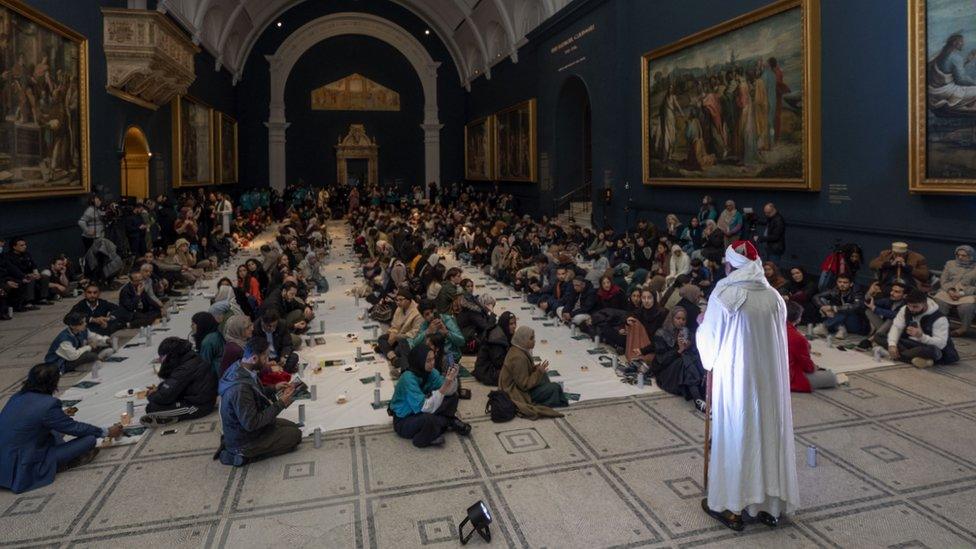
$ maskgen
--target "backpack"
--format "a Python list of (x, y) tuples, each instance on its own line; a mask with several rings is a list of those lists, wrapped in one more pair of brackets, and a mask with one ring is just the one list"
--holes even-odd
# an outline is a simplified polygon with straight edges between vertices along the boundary
[(498, 423), (510, 421), (516, 416), (517, 408), (509, 396), (504, 392), (500, 390), (494, 390), (489, 393), (485, 413), (490, 415), (492, 421)]

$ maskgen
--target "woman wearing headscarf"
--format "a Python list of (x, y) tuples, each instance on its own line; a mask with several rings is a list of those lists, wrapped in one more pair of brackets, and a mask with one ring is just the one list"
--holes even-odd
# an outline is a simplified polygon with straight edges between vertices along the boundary
[(279, 263), (279, 259), (282, 254), (278, 249), (267, 244), (260, 246), (260, 253), (262, 257), (261, 264), (265, 272), (269, 272), (276, 268)]
[(599, 285), (596, 292), (597, 296), (597, 310), (608, 309), (614, 309), (625, 310), (627, 306), (627, 299), (621, 287), (615, 283), (611, 277), (605, 275), (599, 279)]
[(537, 419), (541, 417), (562, 417), (562, 414), (551, 408), (568, 406), (569, 402), (559, 384), (550, 381), (547, 372), (549, 366), (548, 361), (543, 361), (537, 365), (533, 363), (532, 352), (535, 345), (534, 330), (526, 326), (519, 326), (514, 332), (509, 350), (504, 360), (498, 383), (499, 388), (509, 396), (518, 409), (518, 414), (528, 419)]
[(655, 253), (655, 249), (651, 247), (653, 245), (647, 242), (643, 236), (638, 236), (635, 240), (633, 255), (634, 255), (633, 263), (637, 270), (652, 270), (654, 266)]
[(246, 261), (245, 265), (251, 277), (257, 280), (259, 292), (262, 297), (267, 294), (269, 283), (268, 275), (259, 261), (253, 258)]
[(412, 349), (408, 357), (408, 370), (402, 373), (396, 385), (389, 409), (393, 416), (394, 431), (401, 437), (411, 439), (415, 447), (437, 446), (444, 443), (443, 433), (451, 429), (463, 436), (470, 434), (471, 426), (457, 418), (456, 413), (459, 400), (457, 393), (457, 366), (448, 367), (444, 376), (439, 371), (446, 361), (443, 336), (434, 334)]
[(651, 289), (644, 289), (641, 294), (641, 302), (640, 307), (626, 319), (626, 343), (625, 350), (627, 359), (631, 360), (642, 357), (646, 359), (652, 358), (654, 347), (650, 335), (655, 333), (661, 326), (667, 314), (666, 310), (659, 306), (658, 301)]
[(464, 337), (467, 349), (474, 350), (481, 341), (494, 320), (492, 309), (495, 304), (495, 299), (487, 294), (479, 296), (473, 295), (474, 283), (469, 279), (463, 279), (460, 286), (461, 291), (452, 304), (452, 312)]
[(215, 296), (209, 312), (217, 321), (221, 325), (228, 321), (231, 317), (240, 315), (243, 316), (244, 312), (238, 304), (235, 292), (233, 286), (225, 285), (220, 285)]
[(498, 318), (497, 322), (488, 329), (487, 335), (479, 348), (473, 374), (476, 379), (483, 384), (494, 387), (498, 385), (499, 375), (504, 363), (505, 358), (510, 348), (513, 334), (517, 327), (517, 321), (515, 316), (511, 311), (506, 311)]
[(813, 301), (814, 296), (818, 294), (818, 281), (811, 276), (800, 266), (795, 266), (790, 269), (790, 275), (784, 286), (785, 292), (789, 302), (797, 303), (803, 307), (803, 313), (801, 321), (806, 324), (815, 324), (819, 322), (821, 318), (819, 309)]
[(976, 252), (972, 246), (962, 245), (955, 249), (955, 259), (947, 261), (942, 272), (940, 280), (940, 289), (934, 297), (944, 315), (947, 315), (952, 307), (956, 308), (961, 321), (961, 327), (951, 332), (953, 336), (960, 337), (965, 336), (972, 323), (976, 309)]
[(678, 244), (674, 244), (671, 248), (671, 253), (668, 259), (669, 262), (668, 275), (665, 281), (665, 286), (670, 286), (679, 275), (685, 275), (689, 273), (691, 269), (690, 258)]
[(212, 314), (208, 312), (198, 312), (191, 317), (191, 334), (197, 354), (210, 365), (215, 375), (219, 373), (224, 346), (224, 339), (220, 332), (218, 323)]
[(694, 339), (686, 325), (688, 316), (687, 312), (682, 307), (675, 307), (670, 313), (661, 328), (655, 333), (653, 342), (655, 355), (652, 364), (652, 371), (656, 378), (658, 386), (667, 392), (692, 400), (699, 411), (705, 413), (705, 372), (694, 344)]
[(701, 257), (713, 263), (721, 263), (724, 253), (725, 246), (724, 239), (724, 235), (715, 222), (709, 219), (705, 223), (705, 227), (702, 233), (702, 247), (700, 251)]
[(628, 287), (628, 293), (632, 293), (633, 291), (642, 289), (648, 282), (650, 272), (645, 269), (636, 269), (631, 279), (630, 285)]
[(743, 228), (743, 216), (736, 208), (735, 202), (731, 200), (727, 200), (717, 222), (717, 226), (724, 235), (724, 246), (728, 246), (733, 242), (738, 240)]
[(700, 301), (701, 303), (702, 292), (701, 288), (694, 284), (689, 283), (682, 286), (678, 291), (680, 298), (676, 305), (686, 311), (686, 325), (693, 339), (698, 327), (698, 318), (701, 312)]
[(204, 270), (198, 267), (198, 262), (196, 256), (190, 249), (190, 245), (188, 240), (184, 238), (180, 238), (175, 243), (171, 257), (171, 261), (181, 267), (181, 276), (188, 282), (192, 284), (204, 276)]
[(218, 374), (223, 375), (224, 371), (232, 364), (243, 358), (244, 347), (253, 334), (253, 324), (249, 318), (245, 316), (233, 316), (226, 321), (224, 328), (224, 351), (220, 363), (220, 370)]

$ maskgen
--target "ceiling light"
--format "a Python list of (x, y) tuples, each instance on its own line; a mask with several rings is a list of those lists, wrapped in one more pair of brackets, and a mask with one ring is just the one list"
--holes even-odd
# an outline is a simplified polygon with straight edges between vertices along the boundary
[(430, 31), (429, 29), (425, 29), (424, 34), (429, 36), (430, 35)]
[(276, 27), (281, 28), (283, 25), (284, 24), (280, 21), (279, 20), (276, 24)]

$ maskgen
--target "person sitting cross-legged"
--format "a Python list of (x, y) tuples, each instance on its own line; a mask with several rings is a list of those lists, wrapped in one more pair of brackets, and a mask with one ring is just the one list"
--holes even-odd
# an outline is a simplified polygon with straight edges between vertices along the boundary
[(215, 456), (224, 464), (238, 466), (261, 459), (292, 452), (301, 441), (302, 433), (298, 425), (277, 416), (292, 403), (295, 387), (288, 383), (281, 383), (275, 388), (263, 388), (257, 378), (257, 373), (268, 364), (269, 343), (263, 334), (258, 334), (248, 342), (242, 359), (229, 367), (219, 381), (220, 411), (223, 435), (220, 448)]
[(176, 337), (166, 337), (157, 348), (161, 366), (157, 375), (163, 380), (159, 385), (148, 389), (146, 413), (139, 421), (145, 426), (164, 425), (179, 421), (203, 417), (213, 412), (216, 402), (217, 376), (210, 364), (195, 353), (189, 341)]
[[(80, 366), (91, 363), (111, 355), (113, 351), (109, 346), (108, 338), (88, 330), (84, 315), (77, 312), (69, 312), (64, 319), (66, 328), (59, 333), (52, 342), (45, 357), (45, 363), (56, 365), (61, 373), (73, 371)], [(101, 352), (95, 352), (100, 348)]]
[(907, 286), (902, 282), (893, 282), (890, 287), (888, 297), (880, 297), (880, 293), (865, 298), (865, 314), (871, 326), (871, 335), (860, 343), (859, 347), (863, 349), (869, 349), (874, 345), (885, 347), (887, 342), (887, 336), (897, 312), (905, 305), (905, 298), (908, 291)]
[(517, 327), (517, 318), (511, 311), (506, 311), (497, 319), (496, 323), (487, 330), (485, 339), (479, 348), (473, 374), (476, 379), (483, 384), (493, 387), (497, 386), (500, 373), (511, 345), (511, 339)]
[(162, 310), (146, 291), (143, 282), (143, 274), (140, 268), (135, 268), (129, 275), (130, 280), (119, 290), (119, 302), (120, 308), (128, 320), (128, 326), (132, 328), (140, 328), (152, 324), (162, 316)]
[(959, 357), (949, 333), (949, 321), (940, 311), (938, 303), (931, 299), (921, 290), (914, 289), (910, 291), (906, 299), (906, 305), (900, 309), (894, 319), (888, 334), (888, 352), (892, 359), (908, 362), (918, 368), (927, 368), (937, 364), (952, 364), (958, 361)]
[[(106, 429), (73, 420), (70, 416), (74, 411), (62, 409), (62, 401), (53, 395), (57, 391), (61, 374), (55, 364), (39, 364), (32, 367), (20, 391), (12, 396), (0, 412), (0, 486), (18, 494), (52, 484), (57, 473), (90, 463), (98, 453), (96, 442), (99, 437), (120, 438), (124, 428), (118, 423)], [(68, 441), (64, 441), (63, 434), (75, 437)]]
[(102, 335), (108, 336), (125, 327), (125, 321), (119, 318), (119, 306), (100, 298), (100, 290), (97, 284), (89, 283), (84, 290), (84, 298), (73, 306), (70, 312), (77, 312), (83, 314), (87, 322), (89, 331)]
[(535, 345), (534, 329), (525, 326), (518, 326), (515, 331), (499, 377), (498, 385), (511, 399), (517, 408), (520, 416), (533, 420), (542, 417), (564, 417), (552, 407), (567, 407), (569, 402), (560, 385), (550, 380), (547, 373), (549, 365), (548, 361), (542, 361), (537, 365), (533, 363), (532, 352)]
[(814, 330), (815, 335), (825, 337), (833, 330), (838, 339), (845, 339), (849, 333), (862, 333), (865, 323), (863, 319), (864, 302), (863, 293), (857, 289), (849, 275), (842, 273), (836, 277), (835, 287), (814, 297), (814, 302), (821, 312), (823, 320)]
[(421, 448), (429, 446), (438, 446), (444, 443), (443, 433), (452, 430), (463, 436), (467, 436), (471, 429), (470, 425), (458, 419), (456, 415), (459, 398), (457, 392), (457, 381), (458, 367), (451, 362), (445, 348), (445, 336), (435, 332), (411, 350), (408, 359), (408, 369), (402, 373), (397, 383), (388, 409), (393, 417), (394, 430), (400, 437), (411, 439), (414, 446)]

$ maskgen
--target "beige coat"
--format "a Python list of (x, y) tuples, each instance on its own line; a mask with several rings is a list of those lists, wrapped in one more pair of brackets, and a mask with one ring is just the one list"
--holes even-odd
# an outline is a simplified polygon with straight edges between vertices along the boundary
[(507, 393), (517, 408), (520, 416), (533, 420), (542, 417), (563, 417), (563, 415), (550, 407), (533, 404), (529, 391), (539, 384), (545, 373), (534, 365), (531, 356), (519, 347), (511, 346), (506, 356), (499, 377), (498, 385), (501, 390)]
[(399, 338), (411, 339), (416, 336), (423, 321), (423, 317), (420, 315), (418, 307), (416, 303), (412, 302), (410, 306), (405, 313), (400, 307), (396, 307), (392, 320), (389, 332), (391, 336), (395, 335)]

